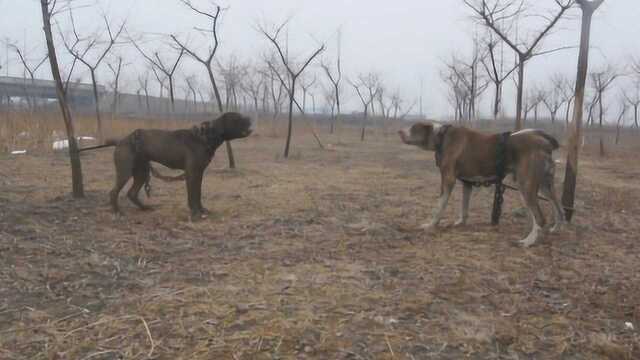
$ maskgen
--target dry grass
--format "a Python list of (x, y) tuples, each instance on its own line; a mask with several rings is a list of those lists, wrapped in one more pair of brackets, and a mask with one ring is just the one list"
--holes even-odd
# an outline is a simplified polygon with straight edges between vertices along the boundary
[[(217, 155), (205, 178), (204, 203), (214, 213), (206, 222), (188, 223), (183, 185), (153, 182), (153, 212), (139, 212), (123, 198), (124, 220), (112, 221), (106, 196), (114, 179), (109, 149), (83, 155), (87, 200), (70, 200), (67, 160), (63, 153), (0, 158), (0, 359), (365, 359), (492, 358), (640, 359), (640, 284), (638, 244), (640, 197), (638, 154), (613, 154), (604, 162), (586, 151), (582, 164), (576, 223), (529, 250), (515, 244), (528, 228), (527, 221), (512, 211), (519, 207), (518, 195), (508, 192), (502, 226), (495, 228), (489, 225), (491, 193), (484, 189), (474, 195), (469, 226), (454, 228), (448, 225), (456, 215), (461, 195), (456, 192), (442, 231), (428, 235), (415, 230), (430, 214), (436, 201), (438, 180), (431, 155), (402, 145), (393, 137), (377, 136), (362, 145), (355, 131), (341, 138), (323, 137), (333, 150), (321, 152), (308, 134), (294, 138), (293, 159), (280, 161), (283, 139), (257, 135), (234, 144), (240, 169), (227, 171), (224, 152)], [(625, 329), (625, 322), (634, 323), (636, 330)]]

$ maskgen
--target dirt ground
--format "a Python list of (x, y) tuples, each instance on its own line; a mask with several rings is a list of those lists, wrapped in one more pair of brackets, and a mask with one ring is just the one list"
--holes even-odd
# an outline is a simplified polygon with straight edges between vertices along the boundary
[[(281, 160), (283, 140), (260, 135), (234, 143), (239, 169), (227, 171), (224, 151), (219, 153), (205, 176), (204, 203), (213, 214), (199, 223), (189, 223), (184, 184), (153, 181), (151, 203), (155, 211), (139, 212), (121, 195), (124, 219), (112, 220), (106, 200), (114, 178), (110, 149), (82, 155), (87, 199), (71, 200), (68, 161), (64, 154), (0, 156), (0, 359), (576, 359), (640, 359), (640, 155), (632, 152), (614, 153), (603, 160), (587, 151), (582, 158), (575, 222), (531, 249), (522, 249), (516, 242), (529, 231), (528, 219), (522, 215), (518, 194), (507, 192), (502, 223), (498, 228), (489, 225), (492, 192), (485, 188), (474, 193), (469, 224), (458, 228), (451, 226), (461, 205), (459, 185), (440, 231), (428, 235), (416, 229), (429, 218), (437, 200), (439, 179), (431, 154), (402, 144), (394, 137), (373, 139), (359, 144), (355, 133), (341, 144), (325, 135), (329, 150), (319, 150), (310, 137), (295, 138), (292, 159)], [(557, 174), (558, 185), (562, 178), (562, 165)]]

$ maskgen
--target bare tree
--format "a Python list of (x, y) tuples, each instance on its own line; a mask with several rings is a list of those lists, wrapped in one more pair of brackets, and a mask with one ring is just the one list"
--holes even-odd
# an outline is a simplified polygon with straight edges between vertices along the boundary
[(311, 90), (316, 83), (317, 81), (317, 75), (316, 77), (315, 73), (313, 77), (307, 77), (303, 75), (301, 75), (300, 80), (300, 87), (302, 91), (302, 106), (303, 112), (306, 112), (306, 106), (307, 94), (311, 94)]
[[(187, 86), (188, 92), (188, 96), (191, 96), (192, 98), (194, 109), (194, 113), (198, 113), (197, 94), (197, 90), (196, 90), (198, 87), (197, 82), (197, 78), (194, 74), (185, 78), (185, 82)], [(190, 103), (187, 97), (185, 97), (185, 104), (186, 104)]]
[(275, 57), (274, 55), (271, 58), (265, 61), (268, 66), (266, 70), (261, 70), (266, 79), (264, 94), (265, 94), (265, 99), (263, 99), (263, 103), (268, 105), (271, 101), (272, 109), (272, 129), (273, 135), (276, 135), (276, 122), (278, 117), (281, 112), (285, 97), (285, 86), (284, 82), (280, 81), (280, 77), (278, 68)]
[(340, 55), (338, 55), (336, 63), (336, 74), (332, 73), (330, 66), (326, 63), (322, 63), (321, 66), (323, 69), (333, 88), (333, 97), (335, 101), (336, 112), (329, 132), (333, 134), (340, 123), (341, 113), (341, 105), (340, 101), (342, 73), (340, 59)]
[(544, 104), (548, 110), (550, 115), (552, 124), (554, 124), (557, 118), (557, 114), (560, 109), (564, 106), (567, 101), (567, 99), (564, 92), (565, 88), (565, 78), (561, 74), (557, 74), (552, 76), (551, 83), (551, 88), (546, 92), (546, 96), (542, 100)]
[(565, 208), (566, 217), (568, 221), (572, 220), (578, 169), (579, 145), (581, 136), (584, 105), (584, 97), (588, 68), (591, 22), (594, 13), (605, 0), (576, 0), (582, 11), (581, 34), (577, 72), (575, 94), (575, 99), (568, 143), (568, 149), (564, 182), (563, 186), (562, 203)]
[[(36, 62), (32, 64), (30, 62), (27, 58), (23, 51), (21, 51), (19, 47), (15, 45), (11, 45), (16, 53), (26, 72), (29, 76), (30, 81), (33, 86), (35, 79), (35, 74), (40, 67), (45, 63), (48, 58), (48, 54), (41, 58)], [(36, 105), (35, 103), (35, 99), (32, 99), (28, 94), (26, 97), (29, 107), (31, 111), (35, 110)]]
[(523, 124), (526, 124), (529, 118), (529, 114), (532, 110), (534, 113), (534, 124), (537, 124), (538, 120), (538, 110), (540, 105), (545, 99), (547, 95), (544, 91), (535, 88), (527, 92), (527, 95), (524, 100), (523, 107)]
[(112, 121), (116, 117), (119, 109), (120, 92), (119, 90), (120, 80), (123, 63), (123, 58), (120, 56), (118, 56), (115, 64), (108, 63), (108, 67), (111, 71), (113, 75), (112, 89), (113, 95), (112, 106), (111, 111)]
[(51, 29), (51, 19), (60, 11), (65, 10), (64, 6), (58, 9), (56, 0), (40, 0), (43, 26), (48, 52), (48, 57), (52, 74), (56, 85), (56, 93), (66, 130), (67, 135), (72, 177), (73, 198), (84, 198), (84, 192), (82, 171), (77, 141), (75, 134), (74, 124), (67, 100), (57, 58), (56, 50)]
[[(270, 32), (266, 30), (264, 26), (260, 26), (260, 31), (273, 45), (275, 47), (286, 72), (287, 82), (283, 85), (285, 86), (289, 96), (288, 125), (287, 135), (284, 153), (284, 158), (288, 158), (289, 154), (290, 144), (292, 132), (293, 112), (293, 107), (295, 100), (296, 83), (299, 77), (313, 60), (316, 57), (325, 49), (325, 44), (321, 45), (294, 70), (294, 61), (289, 58), (288, 49), (286, 55), (278, 39), (281, 32), (287, 24), (289, 22), (285, 21), (280, 25), (275, 28), (275, 30)], [(268, 65), (273, 68), (274, 64), (268, 62)], [(278, 72), (274, 71), (276, 75), (280, 76)]]
[(69, 11), (72, 28), (72, 32), (74, 40), (73, 44), (69, 43), (60, 30), (64, 45), (69, 54), (76, 60), (85, 65), (89, 70), (92, 82), (97, 124), (97, 133), (98, 139), (102, 142), (104, 138), (103, 127), (100, 110), (100, 101), (98, 89), (97, 74), (97, 69), (116, 43), (125, 28), (126, 21), (122, 22), (118, 29), (114, 33), (106, 16), (103, 17), (107, 32), (108, 39), (102, 50), (97, 52), (97, 56), (92, 61), (88, 59), (88, 55), (93, 49), (102, 44), (102, 41), (99, 36), (84, 39), (78, 34), (74, 19), (73, 12)]
[(146, 72), (142, 75), (138, 76), (137, 80), (138, 82), (139, 87), (144, 93), (145, 98), (146, 114), (149, 115), (150, 113), (149, 89), (149, 74), (150, 73)]
[[(509, 37), (509, 28), (521, 17), (525, 16), (524, 6), (525, 0), (463, 0), (466, 5), (476, 14), (478, 20), (495, 33), (506, 44), (517, 54), (518, 60), (518, 83), (515, 130), (520, 130), (522, 127), (522, 110), (524, 91), (524, 77), (525, 63), (533, 57), (539, 55), (549, 53), (549, 51), (535, 53), (541, 42), (550, 32), (563, 16), (574, 4), (574, 0), (553, 0), (557, 7), (557, 11), (549, 17), (544, 17), (548, 22), (540, 32), (528, 43), (523, 46), (520, 42)], [(508, 28), (502, 25), (508, 22)]]
[(239, 106), (238, 97), (240, 91), (242, 80), (247, 75), (247, 66), (240, 63), (238, 59), (235, 55), (231, 55), (225, 62), (217, 62), (217, 65), (223, 78), (225, 87), (225, 108), (237, 111)]
[(377, 95), (377, 93), (380, 89), (379, 85), (380, 81), (379, 76), (375, 73), (371, 72), (366, 74), (360, 74), (355, 82), (348, 80), (348, 81), (356, 92), (363, 105), (363, 116), (361, 132), (361, 141), (365, 141), (365, 134), (369, 110)]
[(168, 87), (170, 100), (171, 112), (175, 113), (175, 86), (174, 77), (178, 67), (185, 53), (184, 48), (179, 48), (174, 61), (168, 62), (160, 57), (160, 51), (155, 51), (152, 55), (148, 55), (132, 38), (131, 42), (141, 55), (150, 63), (159, 82), (161, 81), (158, 72), (163, 74), (168, 82)]
[(264, 88), (265, 82), (265, 76), (260, 72), (258, 68), (249, 66), (246, 70), (246, 75), (240, 85), (243, 91), (248, 95), (251, 100), (254, 113), (254, 117), (255, 127), (258, 128), (259, 118), (259, 105), (261, 92)]
[(606, 92), (619, 75), (611, 66), (608, 66), (603, 69), (595, 71), (590, 74), (592, 85), (597, 96), (597, 102), (598, 106), (600, 135), (599, 140), (600, 156), (605, 156), (604, 142), (603, 125), (605, 113), (604, 97)]
[(620, 97), (620, 111), (616, 124), (616, 131), (615, 144), (617, 145), (619, 144), (621, 128), (624, 126), (624, 119), (629, 105), (624, 94), (623, 93)]
[(640, 71), (637, 78), (633, 80), (633, 89), (630, 91), (627, 90), (623, 91), (623, 96), (626, 101), (629, 105), (633, 107), (634, 125), (636, 128), (640, 128), (639, 122), (640, 98)]
[(494, 85), (495, 89), (493, 108), (493, 117), (496, 121), (500, 112), (502, 103), (503, 83), (517, 69), (517, 65), (506, 71), (504, 68), (504, 59), (501, 51), (499, 59), (496, 50), (499, 42), (491, 36), (487, 43), (488, 57), (482, 58), (482, 63), (489, 78)]
[(322, 86), (322, 95), (326, 105), (330, 112), (330, 123), (329, 134), (333, 134), (335, 130), (335, 112), (337, 103), (336, 99), (335, 90), (332, 86), (328, 87)]
[[(199, 8), (192, 4), (191, 0), (178, 0), (183, 4), (197, 14), (206, 18), (209, 22), (209, 28), (205, 29), (195, 28), (199, 33), (211, 35), (211, 42), (205, 55), (199, 55), (193, 47), (189, 47), (186, 43), (181, 42), (174, 34), (170, 36), (176, 44), (190, 56), (205, 67), (209, 78), (214, 96), (220, 113), (225, 111), (218, 87), (216, 81), (213, 69), (213, 61), (219, 47), (219, 31), (218, 27), (223, 9), (219, 6), (214, 4), (212, 11), (206, 11)], [(230, 142), (225, 142), (228, 158), (230, 168), (236, 168), (234, 153)]]

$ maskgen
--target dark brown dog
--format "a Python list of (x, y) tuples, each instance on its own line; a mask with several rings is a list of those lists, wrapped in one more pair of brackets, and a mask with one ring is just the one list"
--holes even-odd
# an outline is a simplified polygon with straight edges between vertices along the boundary
[(143, 210), (150, 209), (140, 201), (138, 196), (141, 189), (149, 180), (150, 173), (156, 175), (151, 166), (150, 162), (156, 162), (172, 169), (184, 169), (184, 174), (177, 178), (184, 178), (186, 183), (188, 204), (193, 220), (203, 218), (208, 211), (201, 204), (201, 188), (203, 173), (213, 157), (217, 148), (226, 141), (248, 137), (252, 132), (250, 119), (238, 113), (229, 112), (212, 121), (204, 122), (197, 127), (172, 131), (155, 129), (138, 129), (119, 141), (111, 141), (107, 144), (116, 146), (114, 153), (114, 160), (116, 171), (116, 183), (110, 194), (110, 203), (114, 214), (119, 215), (118, 198), (120, 192), (132, 176), (134, 180), (133, 184), (127, 193), (128, 198), (138, 207)]
[[(410, 128), (399, 132), (401, 138), (404, 143), (417, 146), (423, 149), (437, 152), (437, 160), (441, 175), (441, 193), (438, 207), (431, 222), (422, 226), (426, 229), (435, 228), (441, 219), (456, 181), (460, 180), (464, 183), (462, 209), (460, 219), (456, 224), (464, 224), (467, 220), (469, 203), (473, 187), (471, 183), (475, 182), (496, 181), (497, 157), (496, 152), (501, 134), (486, 134), (463, 127), (442, 125), (432, 122), (415, 124)], [(505, 174), (513, 174), (517, 180), (522, 198), (532, 217), (533, 227), (528, 236), (520, 242), (525, 246), (533, 245), (541, 235), (540, 231), (545, 225), (545, 220), (538, 202), (538, 191), (542, 192), (554, 205), (555, 224), (551, 231), (555, 231), (564, 221), (563, 211), (554, 189), (554, 177), (555, 165), (551, 153), (559, 147), (557, 140), (540, 130), (527, 129), (510, 134), (505, 141)]]

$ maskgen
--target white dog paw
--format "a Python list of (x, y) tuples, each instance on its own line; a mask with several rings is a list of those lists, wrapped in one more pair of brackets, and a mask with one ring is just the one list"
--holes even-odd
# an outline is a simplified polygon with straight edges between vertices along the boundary
[(454, 224), (454, 226), (462, 226), (466, 224), (466, 219), (458, 219)]
[(560, 231), (562, 228), (564, 224), (563, 222), (557, 222), (559, 223), (555, 223), (549, 230), (549, 233), (554, 234)]
[(427, 232), (435, 230), (437, 227), (437, 225), (432, 223), (426, 223), (421, 225), (420, 224), (419, 228), (424, 231)]

